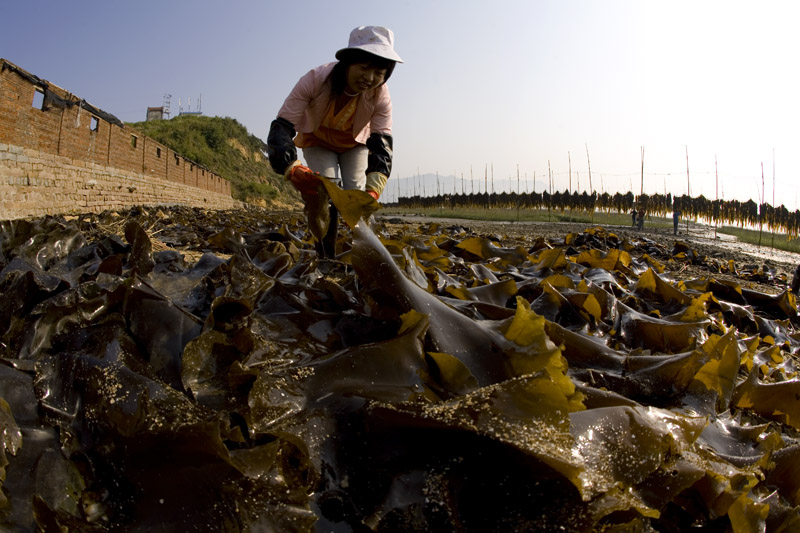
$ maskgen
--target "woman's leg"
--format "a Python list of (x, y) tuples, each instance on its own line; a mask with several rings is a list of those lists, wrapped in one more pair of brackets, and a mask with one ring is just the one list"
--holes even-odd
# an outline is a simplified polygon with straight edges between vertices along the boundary
[(357, 146), (339, 155), (339, 164), (341, 172), (342, 184), (342, 188), (346, 190), (353, 190), (355, 189), (364, 190), (366, 182), (366, 172), (368, 160), (369, 149), (364, 145), (357, 145)]
[(339, 154), (326, 148), (314, 146), (303, 148), (302, 151), (307, 166), (313, 171), (335, 181), (341, 187), (341, 180), (339, 177)]

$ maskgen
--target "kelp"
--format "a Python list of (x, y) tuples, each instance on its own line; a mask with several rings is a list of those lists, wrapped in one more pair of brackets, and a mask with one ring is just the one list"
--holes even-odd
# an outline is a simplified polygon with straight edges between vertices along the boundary
[[(271, 214), (258, 210), (216, 212), (178, 207), (0, 223), (0, 481), (0, 523), (5, 530), (146, 531), (421, 531), (648, 530), (793, 531), (799, 527), (800, 408), (798, 311), (795, 296), (777, 281), (775, 294), (765, 294), (713, 273), (735, 271), (679, 242), (670, 250), (636, 235), (629, 237), (595, 227), (554, 240), (532, 235), (525, 244), (479, 234), (464, 226), (394, 224), (371, 216), (378, 205), (367, 195), (322, 185), (314, 224), (308, 214)], [(325, 231), (328, 197), (344, 219), (335, 258), (317, 258), (315, 243)], [(676, 274), (687, 264), (706, 267), (709, 277), (678, 280)]]

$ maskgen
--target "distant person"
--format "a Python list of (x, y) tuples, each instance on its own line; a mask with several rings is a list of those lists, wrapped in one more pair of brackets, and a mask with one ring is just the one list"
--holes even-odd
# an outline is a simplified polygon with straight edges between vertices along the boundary
[(645, 208), (640, 208), (637, 214), (637, 226), (639, 231), (643, 230), (644, 220), (646, 213), (644, 209)]
[(632, 221), (632, 227), (636, 227), (637, 223), (637, 211), (635, 208), (631, 211)]
[(678, 227), (681, 213), (679, 209), (676, 207), (673, 211), (673, 221), (674, 235), (677, 235), (678, 231)]
[[(348, 46), (336, 52), (336, 61), (312, 69), (299, 80), (284, 102), (270, 128), (267, 141), (269, 159), (274, 171), (285, 176), (301, 193), (315, 194), (318, 181), (310, 174), (314, 172), (336, 181), (345, 190), (364, 189), (376, 200), (380, 197), (391, 171), (393, 150), (391, 98), (386, 84), (400, 58), (394, 49), (394, 33), (387, 28), (376, 26), (359, 26), (350, 33)], [(338, 229), (338, 212), (332, 204), (330, 225), (322, 243), (317, 243), (317, 251), (324, 257), (333, 257)], [(296, 154), (300, 147), (307, 166), (301, 164)]]

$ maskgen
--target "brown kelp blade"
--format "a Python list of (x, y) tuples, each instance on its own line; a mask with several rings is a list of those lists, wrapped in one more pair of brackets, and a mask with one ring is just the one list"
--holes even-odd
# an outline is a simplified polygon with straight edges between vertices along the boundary
[(302, 194), (309, 232), (313, 235), (317, 242), (321, 242), (326, 234), (330, 223), (329, 197), (324, 187), (318, 187), (317, 194)]

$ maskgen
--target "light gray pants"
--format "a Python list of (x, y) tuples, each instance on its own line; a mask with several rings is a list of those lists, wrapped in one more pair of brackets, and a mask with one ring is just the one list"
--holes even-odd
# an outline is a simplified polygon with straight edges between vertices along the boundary
[(316, 146), (303, 148), (302, 152), (307, 165), (311, 170), (336, 181), (339, 186), (346, 190), (365, 189), (366, 175), (369, 149), (361, 144), (341, 154), (323, 147)]

